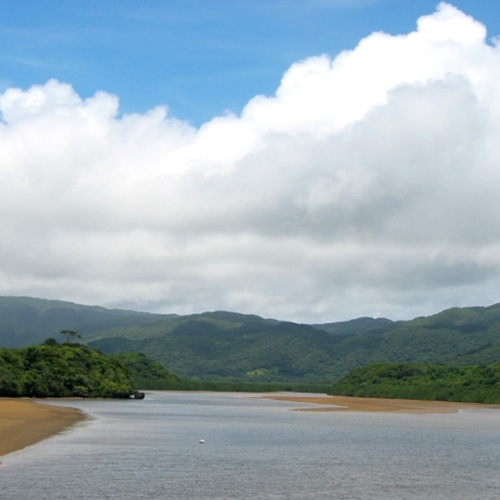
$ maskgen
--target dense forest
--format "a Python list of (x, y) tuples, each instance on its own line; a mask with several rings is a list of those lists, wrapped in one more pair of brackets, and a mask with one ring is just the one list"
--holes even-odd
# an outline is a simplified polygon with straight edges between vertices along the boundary
[[(178, 383), (206, 383), (243, 383), (256, 387), (260, 384), (277, 384), (282, 387), (300, 384), (330, 384), (356, 368), (376, 363), (409, 363), (442, 364), (452, 367), (475, 365), (488, 365), (500, 361), (500, 305), (448, 309), (437, 314), (406, 321), (393, 321), (383, 318), (361, 318), (342, 322), (308, 325), (262, 318), (258, 316), (221, 311), (183, 316), (172, 314), (152, 314), (84, 306), (67, 302), (20, 297), (0, 297), (0, 347), (18, 347), (42, 342), (54, 332), (66, 328), (80, 332), (82, 343), (108, 354), (117, 354), (130, 351), (143, 354), (165, 366), (180, 377)], [(148, 380), (151, 387), (167, 387), (174, 379), (158, 380), (153, 377)]]
[(103, 354), (96, 350), (83, 345), (72, 343), (59, 344), (53, 339), (49, 339), (45, 344), (19, 348), (0, 348), (0, 397), (82, 397), (127, 398), (133, 396), (140, 397), (136, 384), (132, 380), (123, 364), (118, 360)]
[(275, 383), (249, 382), (233, 380), (205, 380), (181, 377), (173, 373), (166, 367), (160, 363), (149, 358), (142, 353), (130, 352), (109, 355), (124, 364), (137, 387), (146, 390), (192, 390), (215, 391), (254, 392), (288, 391), (326, 393), (332, 384), (313, 384), (273, 382)]
[(381, 362), (442, 363), (451, 366), (494, 363), (500, 361), (500, 305), (487, 308), (469, 308), (448, 310), (433, 316), (402, 322), (363, 322), (358, 332), (342, 324), (344, 333), (330, 333), (315, 326), (283, 322), (254, 321), (236, 323), (220, 318), (213, 313), (171, 321), (167, 324), (158, 321), (153, 325), (132, 326), (92, 335), (88, 339), (89, 344), (107, 353), (126, 351), (141, 352), (167, 366), (180, 376), (216, 380), (228, 379), (252, 382), (278, 382), (327, 383), (340, 378), (355, 368)]
[(500, 404), (500, 363), (481, 366), (460, 366), (452, 367), (435, 364), (381, 363), (355, 369), (332, 386), (329, 390), (329, 394), (363, 397), (453, 401)]
[(366, 397), (435, 400), (492, 403), (500, 403), (500, 364), (465, 366), (447, 366), (440, 364), (378, 363), (355, 369), (338, 381), (327, 384), (305, 384), (285, 382), (266, 383), (224, 380), (214, 381), (184, 378), (173, 373), (162, 364), (149, 358), (141, 353), (132, 352), (107, 355), (84, 345), (69, 342), (62, 344), (53, 339), (49, 339), (43, 344), (20, 348), (0, 348), (0, 397), (89, 397), (120, 398), (139, 397), (143, 394), (136, 389), (233, 391), (260, 392), (287, 390), (301, 392), (325, 392), (329, 394)]

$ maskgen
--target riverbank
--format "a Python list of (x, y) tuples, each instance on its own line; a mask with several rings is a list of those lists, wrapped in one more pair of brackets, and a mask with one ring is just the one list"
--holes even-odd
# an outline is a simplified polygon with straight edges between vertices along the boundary
[[(70, 408), (49, 405), (26, 399), (8, 399), (0, 398), (0, 457), (36, 443), (61, 432), (87, 417), (78, 410)], [(488, 408), (492, 405), (473, 403), (463, 403), (436, 401), (361, 398), (340, 396), (304, 396), (280, 394), (269, 394), (261, 397), (268, 399), (306, 403), (317, 405), (300, 408), (301, 411), (345, 411), (417, 413), (454, 413), (462, 409), (481, 408)]]
[(393, 412), (419, 414), (420, 413), (454, 413), (462, 409), (481, 408), (486, 408), (491, 407), (491, 405), (476, 403), (469, 403), (438, 401), (389, 399), (365, 398), (341, 396), (299, 396), (277, 395), (267, 395), (263, 398), (269, 399), (323, 405), (320, 407), (313, 407), (301, 408), (302, 411), (351, 411), (374, 412)]
[(86, 418), (84, 414), (76, 409), (59, 407), (45, 404), (40, 404), (31, 400), (9, 399), (0, 398), (0, 457), (36, 443), (61, 432)]

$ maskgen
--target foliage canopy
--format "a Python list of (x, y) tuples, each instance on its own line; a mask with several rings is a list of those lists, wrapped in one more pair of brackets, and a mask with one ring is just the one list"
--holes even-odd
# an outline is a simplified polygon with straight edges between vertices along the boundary
[(363, 397), (412, 399), (423, 400), (434, 400), (486, 403), (500, 403), (500, 363), (488, 365), (459, 366), (453, 367), (437, 364), (379, 363), (355, 369), (332, 386), (329, 390), (330, 394)]
[(34, 345), (29, 347), (8, 349), (0, 348), (0, 396), (9, 397), (83, 397), (128, 398), (137, 393), (136, 386), (132, 380), (121, 362), (86, 346), (77, 344), (57, 344), (52, 339), (44, 345)]

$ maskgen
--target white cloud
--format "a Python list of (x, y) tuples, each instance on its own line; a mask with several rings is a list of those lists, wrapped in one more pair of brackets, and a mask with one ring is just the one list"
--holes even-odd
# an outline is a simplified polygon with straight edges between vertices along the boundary
[(325, 55), (298, 62), (287, 71), (274, 97), (257, 96), (248, 103), (241, 115), (218, 116), (198, 129), (169, 116), (163, 106), (142, 114), (119, 116), (118, 98), (101, 91), (83, 101), (70, 85), (53, 80), (26, 90), (9, 88), (0, 95), (0, 225), (3, 243), (0, 252), (0, 294), (29, 295), (116, 306), (123, 305), (180, 313), (216, 309), (227, 309), (301, 321), (327, 321), (365, 315), (383, 315), (395, 318), (431, 313), (448, 306), (486, 304), (499, 301), (500, 269), (500, 86), (500, 48), (486, 44), (486, 28), (447, 3), (441, 3), (434, 14), (419, 19), (417, 31), (396, 37), (377, 32), (362, 40), (356, 48), (331, 59)]

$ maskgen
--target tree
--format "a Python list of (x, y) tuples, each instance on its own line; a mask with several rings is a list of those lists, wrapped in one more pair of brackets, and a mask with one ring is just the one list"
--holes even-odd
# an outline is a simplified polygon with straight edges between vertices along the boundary
[(67, 343), (71, 343), (77, 339), (81, 339), (81, 335), (77, 333), (79, 332), (68, 330), (63, 330), (59, 333), (66, 337), (66, 341)]

